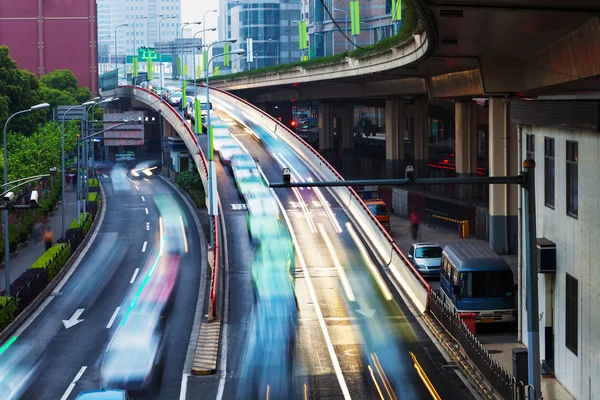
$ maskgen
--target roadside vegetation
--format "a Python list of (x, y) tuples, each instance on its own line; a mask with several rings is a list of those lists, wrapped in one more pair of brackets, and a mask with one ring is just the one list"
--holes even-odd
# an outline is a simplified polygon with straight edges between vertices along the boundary
[[(33, 73), (18, 68), (17, 64), (10, 56), (8, 47), (0, 45), (0, 129), (2, 129), (8, 118), (15, 113), (47, 101), (51, 106), (47, 112), (40, 111), (20, 115), (10, 121), (6, 138), (8, 159), (5, 161), (0, 148), (0, 175), (7, 164), (9, 181), (46, 174), (50, 176), (14, 189), (16, 204), (24, 204), (29, 201), (27, 195), (37, 189), (39, 196), (38, 203), (41, 207), (34, 209), (9, 211), (9, 252), (17, 252), (22, 246), (35, 245), (31, 239), (34, 224), (52, 215), (60, 201), (61, 191), (61, 158), (62, 124), (54, 119), (56, 107), (80, 104), (91, 99), (92, 95), (87, 87), (79, 87), (77, 79), (70, 70), (56, 70), (38, 79)], [(90, 188), (87, 212), (80, 224), (75, 223), (65, 234), (65, 238), (60, 240), (40, 257), (37, 261), (11, 284), (10, 297), (0, 296), (0, 330), (5, 328), (15, 317), (35, 299), (62, 270), (89, 232), (98, 210), (100, 201), (97, 179)], [(79, 134), (79, 122), (73, 121), (65, 123), (65, 155), (74, 152)], [(0, 238), (0, 260), (4, 260), (4, 240)], [(93, 118), (103, 119), (103, 111), (97, 107)]]
[(196, 169), (194, 169), (178, 173), (176, 178), (175, 183), (190, 195), (197, 207), (200, 208), (206, 207), (205, 201), (206, 195), (199, 175)]

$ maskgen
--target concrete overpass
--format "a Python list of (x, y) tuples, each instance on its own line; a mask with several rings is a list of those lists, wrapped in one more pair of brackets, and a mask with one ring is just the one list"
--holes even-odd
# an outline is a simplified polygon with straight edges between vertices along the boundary
[(420, 24), (412, 37), (390, 49), (358, 59), (347, 57), (340, 62), (321, 66), (297, 67), (284, 71), (243, 78), (215, 81), (211, 84), (259, 102), (276, 101), (363, 98), (391, 98), (399, 96), (427, 95), (432, 98), (485, 96), (511, 94), (525, 96), (600, 90), (600, 81), (595, 77), (600, 74), (600, 25), (597, 17), (600, 13), (600, 5), (595, 0), (553, 1), (530, 0), (518, 1), (498, 0), (481, 2), (472, 0), (450, 1), (414, 0), (414, 5), (420, 19)]

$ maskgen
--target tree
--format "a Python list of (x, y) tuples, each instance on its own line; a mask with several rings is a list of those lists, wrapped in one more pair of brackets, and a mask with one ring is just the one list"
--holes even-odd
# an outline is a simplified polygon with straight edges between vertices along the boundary
[(78, 86), (78, 81), (76, 77), (70, 70), (62, 69), (58, 69), (44, 75), (40, 79), (41, 82), (48, 87), (56, 89), (62, 91), (67, 91), (73, 94), (77, 90)]
[[(27, 109), (36, 104), (43, 102), (43, 98), (37, 77), (29, 71), (19, 69), (16, 62), (9, 55), (9, 50), (7, 46), (0, 46), (0, 129), (2, 129), (8, 117), (18, 111)], [(28, 134), (35, 130), (39, 124), (44, 121), (44, 113), (30, 113), (11, 121), (10, 129), (14, 131), (19, 131)]]
[[(8, 174), (9, 182), (18, 179), (30, 176), (45, 174), (53, 167), (60, 171), (61, 163), (62, 124), (58, 122), (50, 122), (42, 126), (34, 133), (28, 136), (16, 133), (9, 132), (7, 136)], [(75, 149), (79, 132), (79, 123), (76, 121), (70, 121), (65, 124), (65, 154)], [(0, 155), (1, 165), (4, 166), (4, 161)], [(4, 173), (0, 167), (0, 173)]]
[(91, 99), (91, 91), (86, 87), (79, 87), (77, 78), (70, 70), (62, 69), (58, 69), (46, 74), (40, 78), (40, 82), (48, 88), (68, 93), (74, 100), (74, 104), (80, 104)]

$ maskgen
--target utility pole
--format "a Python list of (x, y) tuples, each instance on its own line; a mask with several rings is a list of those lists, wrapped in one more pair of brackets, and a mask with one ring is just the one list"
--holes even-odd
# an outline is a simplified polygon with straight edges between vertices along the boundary
[(317, 187), (337, 187), (382, 185), (391, 186), (438, 185), (455, 184), (520, 184), (524, 189), (525, 194), (524, 205), (524, 222), (526, 258), (525, 264), (526, 272), (526, 284), (528, 332), (528, 371), (529, 381), (535, 392), (535, 399), (542, 399), (540, 370), (538, 285), (537, 266), (536, 231), (535, 169), (535, 161), (527, 158), (523, 163), (523, 172), (517, 176), (437, 178), (423, 178), (417, 179), (412, 177), (412, 166), (407, 167), (405, 174), (406, 179), (352, 180), (301, 182), (291, 181), (289, 170), (284, 169), (282, 182), (270, 183), (270, 188)]

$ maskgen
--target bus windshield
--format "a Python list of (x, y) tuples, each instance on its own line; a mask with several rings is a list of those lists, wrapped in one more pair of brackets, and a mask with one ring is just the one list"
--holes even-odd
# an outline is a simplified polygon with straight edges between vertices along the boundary
[(371, 213), (376, 216), (386, 216), (388, 213), (386, 206), (379, 204), (375, 204), (373, 205), (368, 205), (368, 207)]
[(466, 298), (482, 298), (505, 297), (513, 296), (514, 289), (512, 272), (508, 271), (476, 271), (472, 272), (461, 272), (461, 297)]

